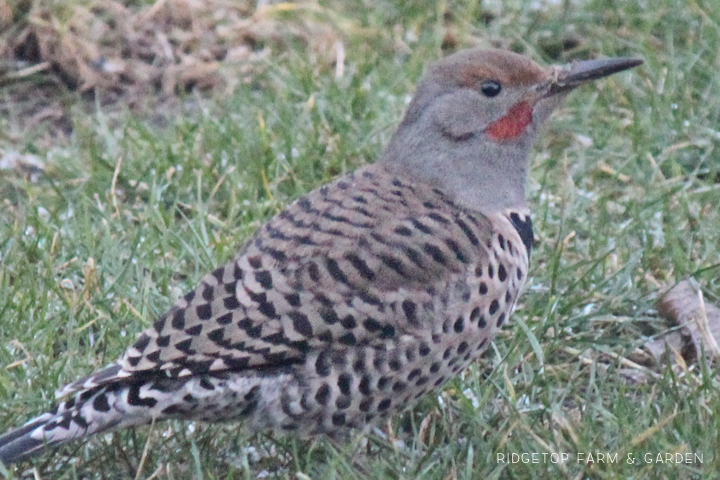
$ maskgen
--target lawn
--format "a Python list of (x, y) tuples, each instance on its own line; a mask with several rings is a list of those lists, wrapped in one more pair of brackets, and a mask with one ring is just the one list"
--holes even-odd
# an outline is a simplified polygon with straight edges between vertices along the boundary
[[(199, 81), (156, 93), (174, 98), (154, 111), (157, 98), (134, 100), (141, 108), (126, 108), (123, 95), (108, 103), (70, 86), (57, 89), (72, 126), (65, 134), (42, 123), (30, 124), (6, 105), (17, 83), (6, 86), (0, 137), (0, 160), (14, 154), (42, 161), (42, 170), (0, 168), (0, 433), (52, 407), (55, 390), (117, 359), (139, 333), (205, 274), (230, 258), (255, 229), (303, 193), (377, 158), (397, 125), (425, 67), (445, 54), (474, 45), (511, 48), (547, 65), (600, 56), (637, 56), (646, 64), (575, 91), (554, 117), (535, 148), (528, 191), (537, 241), (533, 251), (529, 282), (513, 316), (482, 360), (416, 407), (365, 436), (356, 431), (346, 446), (249, 433), (237, 425), (167, 422), (72, 443), (18, 469), (0, 470), (0, 479), (36, 474), (36, 478), (228, 479), (232, 478), (359, 479), (713, 479), (720, 470), (720, 388), (716, 368), (672, 359), (656, 363), (641, 347), (674, 326), (656, 313), (659, 291), (691, 276), (700, 283), (707, 302), (720, 303), (720, 119), (720, 3), (714, 0), (413, 2), (340, 0), (273, 8), (280, 35), (251, 45), (264, 53), (235, 83), (200, 91)], [(41, 88), (60, 74), (48, 68), (21, 80)], [(322, 42), (296, 25), (299, 17), (322, 27)], [(59, 3), (45, 0), (50, 16), (57, 8), (59, 26), (73, 18)], [(127, 2), (131, 9), (150, 9), (151, 2)], [(677, 454), (689, 453), (693, 463), (676, 463)], [(283, 38), (283, 21), (294, 26)]]

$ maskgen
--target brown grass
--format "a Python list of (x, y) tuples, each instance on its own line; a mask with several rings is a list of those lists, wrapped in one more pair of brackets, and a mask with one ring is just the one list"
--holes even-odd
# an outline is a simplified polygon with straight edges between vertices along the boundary
[(63, 3), (46, 0), (31, 2), (0, 0), (0, 83), (5, 92), (0, 109), (13, 111), (24, 127), (32, 128), (43, 122), (54, 121), (57, 131), (68, 131), (67, 109), (62, 100), (63, 93), (76, 92), (106, 105), (117, 104), (131, 108), (146, 105), (149, 97), (169, 100), (178, 94), (194, 91), (223, 95), (230, 93), (241, 82), (248, 82), (265, 67), (268, 58), (298, 44), (322, 63), (331, 66), (342, 49), (338, 30), (319, 7), (312, 4), (279, 4), (256, 7), (256, 1), (214, 0), (158, 0), (148, 5), (128, 6), (129, 2), (110, 0), (88, 0)]

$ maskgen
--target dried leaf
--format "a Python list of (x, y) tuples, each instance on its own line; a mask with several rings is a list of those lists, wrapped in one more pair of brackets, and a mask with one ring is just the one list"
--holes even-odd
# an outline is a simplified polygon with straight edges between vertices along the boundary
[(708, 361), (720, 359), (720, 309), (716, 306), (705, 301), (702, 291), (694, 281), (686, 280), (679, 283), (662, 296), (658, 305), (660, 315), (671, 320), (684, 327), (683, 339), (689, 338), (690, 342), (679, 349), (686, 360), (690, 361), (688, 356), (684, 354), (686, 345), (692, 346), (694, 357), (698, 358), (703, 350)]

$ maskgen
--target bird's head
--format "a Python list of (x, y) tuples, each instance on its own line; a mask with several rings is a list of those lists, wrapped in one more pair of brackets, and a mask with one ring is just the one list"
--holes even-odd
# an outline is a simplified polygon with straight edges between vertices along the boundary
[(507, 51), (474, 49), (460, 52), (442, 59), (431, 68), (419, 86), (404, 118), (383, 157), (384, 161), (457, 195), (472, 208), (501, 209), (524, 203), (524, 189), (528, 154), (540, 127), (569, 91), (587, 82), (639, 65), (642, 61), (637, 59), (617, 58), (576, 62), (569, 65), (543, 68), (527, 57)]

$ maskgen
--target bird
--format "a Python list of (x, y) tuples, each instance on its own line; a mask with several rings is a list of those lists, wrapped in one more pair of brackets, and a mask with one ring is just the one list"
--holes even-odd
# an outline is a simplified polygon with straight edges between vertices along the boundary
[(570, 91), (583, 84), (642, 64), (642, 59), (611, 58), (576, 61), (566, 65), (542, 67), (526, 56), (498, 49), (468, 49), (446, 56), (429, 68), (415, 92), (402, 121), (378, 160), (302, 196), (258, 229), (231, 261), (201, 278), (198, 285), (155, 321), (116, 362), (59, 390), (57, 406), (0, 437), (0, 461), (7, 465), (34, 457), (47, 448), (99, 433), (170, 419), (216, 422), (236, 421), (251, 431), (271, 431), (309, 437), (365, 427), (406, 409), (475, 362), (508, 318), (527, 278), (533, 239), (532, 221), (525, 194), (530, 152), (542, 126)]

